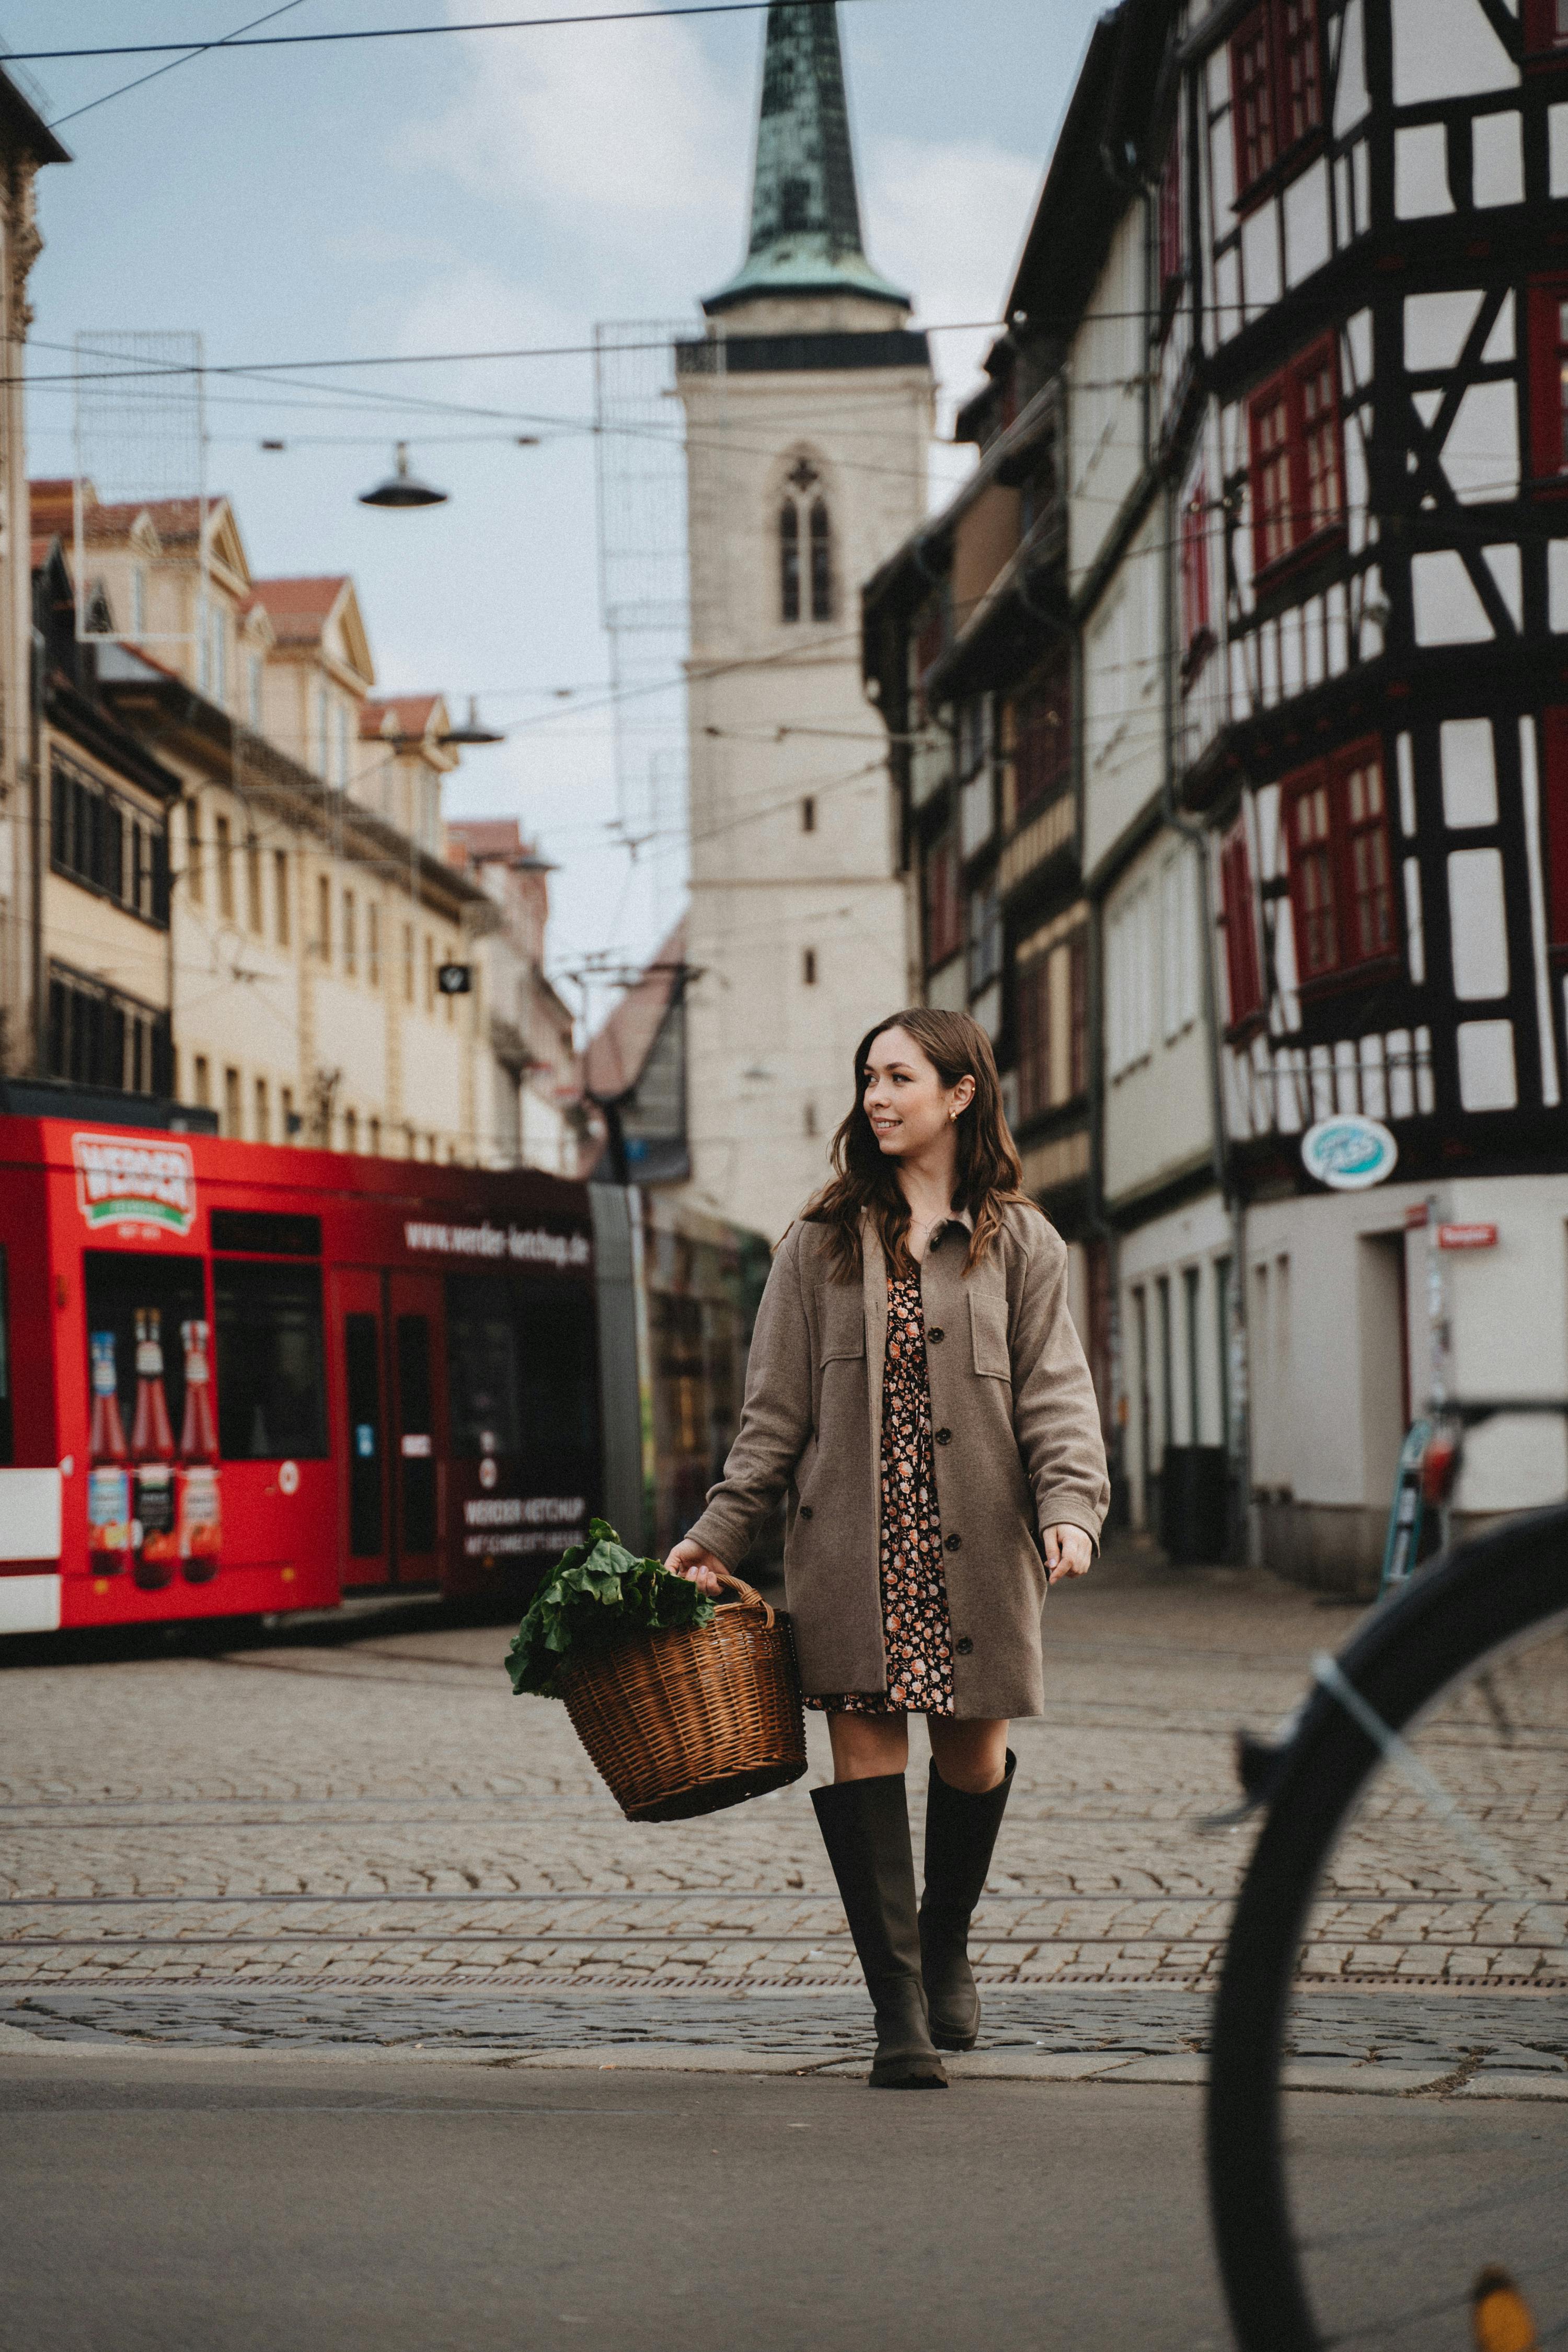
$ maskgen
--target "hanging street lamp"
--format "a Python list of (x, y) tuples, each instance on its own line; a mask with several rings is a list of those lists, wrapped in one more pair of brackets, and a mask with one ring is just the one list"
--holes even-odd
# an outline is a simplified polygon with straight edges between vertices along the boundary
[(359, 497), (359, 502), (369, 506), (394, 509), (427, 507), (447, 502), (448, 494), (421, 481), (410, 473), (407, 444), (400, 441), (395, 446), (395, 473)]

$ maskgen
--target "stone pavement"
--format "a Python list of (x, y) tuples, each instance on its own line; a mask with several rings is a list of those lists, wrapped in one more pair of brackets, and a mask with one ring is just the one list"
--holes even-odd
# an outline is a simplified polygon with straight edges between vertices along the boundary
[[(507, 1629), (458, 1624), (431, 1616), (293, 1630), (219, 1652), (207, 1636), (87, 1660), (65, 1646), (0, 1665), (0, 2020), (31, 2036), (465, 2046), (490, 2053), (709, 2052), (710, 2062), (833, 2067), (864, 2046), (864, 2001), (806, 1793), (826, 1767), (822, 1721), (810, 1718), (812, 1773), (794, 1788), (702, 1822), (647, 1828), (624, 1821), (581, 1752), (561, 1706), (511, 1696), (500, 1665)], [(1314, 1651), (1338, 1647), (1354, 1620), (1258, 1572), (1165, 1570), (1145, 1548), (1125, 1545), (1084, 1586), (1050, 1596), (1047, 1714), (1016, 1727), (1018, 1780), (973, 1943), (989, 2012), (985, 2049), (963, 2065), (1016, 2071), (1201, 2070), (1205, 2008), (1250, 1832), (1205, 1832), (1203, 1818), (1232, 1800), (1229, 1738), (1238, 1722), (1267, 1728), (1300, 1696)], [(1565, 2083), (1562, 1955), (1543, 1948), (1539, 1922), (1482, 1882), (1418, 1805), (1383, 1817), (1314, 1916), (1306, 1958), (1300, 2064), (1413, 2071), (1429, 2084), (1513, 2075)], [(1568, 1781), (1561, 1740), (1484, 1753), (1468, 1726), (1463, 1772), (1483, 1793), (1486, 1831), (1562, 1917)], [(924, 1761), (918, 1732), (910, 1790), (918, 1829)]]

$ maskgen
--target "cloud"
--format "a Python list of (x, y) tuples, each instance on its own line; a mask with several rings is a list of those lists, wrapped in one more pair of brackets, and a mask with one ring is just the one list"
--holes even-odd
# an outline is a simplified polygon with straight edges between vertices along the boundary
[[(865, 217), (874, 261), (897, 282), (915, 291), (919, 319), (938, 322), (999, 320), (1041, 176), (1037, 161), (983, 141), (936, 142), (888, 135), (868, 142)], [(993, 331), (938, 337), (933, 354), (944, 388), (944, 416), (974, 383)]]
[(699, 267), (720, 223), (725, 252), (738, 236), (736, 187), (744, 184), (752, 109), (751, 77), (726, 79), (690, 27), (677, 19), (618, 23), (610, 39), (602, 26), (464, 42), (472, 77), (458, 106), (418, 137), (416, 159), (443, 168), (500, 204), (539, 209), (593, 246), (633, 263), (657, 255), (668, 273), (672, 240), (698, 232)]

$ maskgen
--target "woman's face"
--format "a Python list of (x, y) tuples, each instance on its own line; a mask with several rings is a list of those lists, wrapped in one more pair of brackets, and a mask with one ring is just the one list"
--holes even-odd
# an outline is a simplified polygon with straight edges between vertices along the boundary
[(974, 1080), (965, 1074), (950, 1090), (919, 1044), (899, 1025), (879, 1034), (869, 1048), (863, 1080), (863, 1105), (883, 1154), (899, 1160), (917, 1156), (949, 1130), (954, 1117), (973, 1099)]

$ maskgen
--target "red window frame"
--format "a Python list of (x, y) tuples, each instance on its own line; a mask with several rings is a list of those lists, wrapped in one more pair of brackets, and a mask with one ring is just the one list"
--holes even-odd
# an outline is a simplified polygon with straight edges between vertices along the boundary
[(1554, 969), (1568, 969), (1568, 707), (1556, 706), (1544, 709), (1541, 715), (1542, 761), (1542, 809), (1545, 836), (1546, 904), (1549, 952)]
[(1345, 530), (1343, 426), (1337, 340), (1331, 333), (1315, 341), (1257, 391), (1248, 402), (1249, 460), (1255, 572), (1260, 579), (1292, 558), (1342, 536)]
[(1244, 199), (1283, 163), (1301, 151), (1322, 129), (1322, 72), (1319, 0), (1259, 0), (1233, 34), (1229, 49), (1237, 199)]
[(963, 947), (963, 927), (957, 826), (950, 825), (928, 849), (925, 865), (926, 961), (928, 970), (932, 970)]
[(1021, 818), (1070, 780), (1072, 759), (1072, 696), (1070, 662), (1063, 661), (1028, 685), (1014, 703), (1012, 747), (1016, 818)]
[(1299, 979), (1303, 987), (1391, 961), (1399, 952), (1388, 801), (1381, 744), (1369, 738), (1283, 780), (1282, 799)]
[(1183, 643), (1185, 670), (1194, 668), (1213, 642), (1211, 612), (1208, 532), (1209, 502), (1205, 474), (1199, 472), (1182, 508), (1180, 533), (1180, 571)]
[(1547, 58), (1568, 47), (1568, 0), (1522, 0), (1522, 27), (1526, 57)]
[(1531, 472), (1537, 488), (1568, 482), (1568, 276), (1531, 281), (1528, 290), (1529, 382)]
[(1220, 848), (1221, 897), (1229, 1001), (1229, 1026), (1235, 1030), (1257, 1020), (1264, 1011), (1264, 994), (1245, 819), (1238, 816), (1222, 838)]

